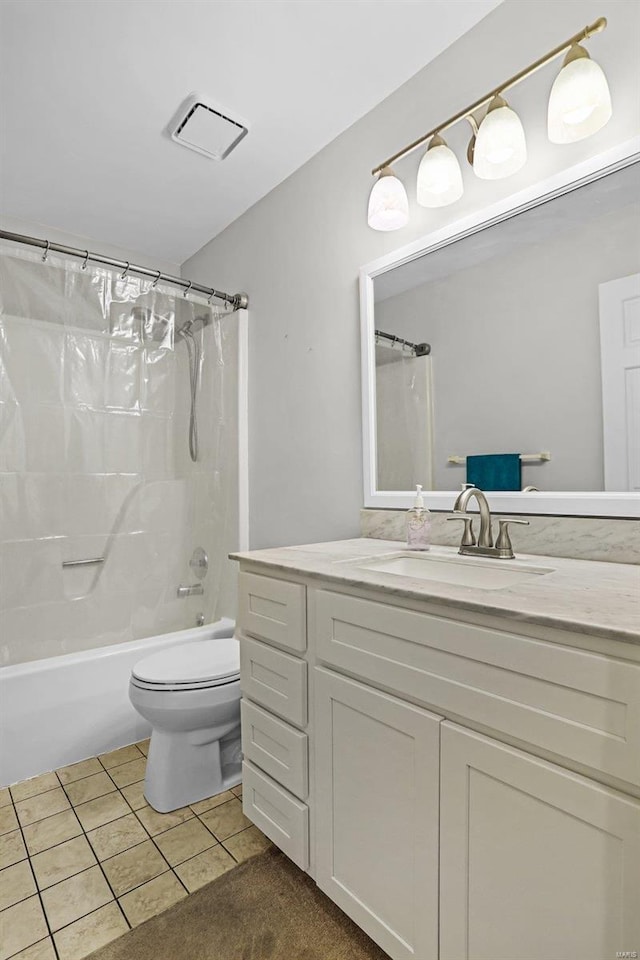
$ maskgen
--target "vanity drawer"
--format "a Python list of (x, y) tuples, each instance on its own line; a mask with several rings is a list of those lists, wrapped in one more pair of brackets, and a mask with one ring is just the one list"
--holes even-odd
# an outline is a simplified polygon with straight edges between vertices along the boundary
[(241, 703), (242, 733), (242, 749), (245, 759), (249, 760), (300, 799), (306, 799), (308, 792), (308, 740), (307, 735), (278, 719), (244, 698)]
[(640, 664), (564, 645), (328, 591), (317, 590), (313, 626), (317, 655), (324, 662), (456, 717), (465, 718), (627, 782), (640, 786)]
[(309, 865), (309, 838), (308, 807), (298, 800), (260, 771), (246, 760), (243, 764), (243, 813), (296, 864), (303, 870), (307, 870)]
[(244, 633), (257, 637), (282, 648), (298, 652), (304, 652), (307, 646), (306, 633), (306, 587), (303, 585), (265, 576), (241, 572), (239, 575), (238, 616), (239, 629)]
[(265, 644), (247, 637), (240, 636), (240, 658), (241, 688), (243, 695), (288, 721), (300, 727), (307, 726), (307, 666), (306, 662), (275, 649)]

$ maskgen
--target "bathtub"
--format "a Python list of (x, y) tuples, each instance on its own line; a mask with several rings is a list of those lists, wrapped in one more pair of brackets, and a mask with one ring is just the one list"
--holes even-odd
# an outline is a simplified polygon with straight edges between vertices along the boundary
[(143, 657), (167, 647), (191, 641), (226, 635), (233, 631), (234, 621), (224, 618), (212, 624), (149, 638), (12, 666), (0, 668), (0, 786), (5, 786), (146, 738), (150, 735), (150, 726), (135, 711), (129, 702), (128, 687), (131, 667)]

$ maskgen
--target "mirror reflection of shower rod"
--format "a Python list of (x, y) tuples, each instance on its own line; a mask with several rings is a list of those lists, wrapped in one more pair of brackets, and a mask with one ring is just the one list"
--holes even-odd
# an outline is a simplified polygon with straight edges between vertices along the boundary
[(211, 300), (215, 298), (231, 305), (234, 310), (248, 308), (248, 295), (244, 293), (230, 294), (184, 279), (165, 274), (158, 270), (153, 270), (143, 266), (119, 260), (89, 251), (60, 244), (34, 237), (0, 230), (0, 239), (7, 240), (40, 248), (44, 251), (42, 259), (45, 263), (49, 252), (81, 258), (84, 268), (89, 261), (123, 270), (122, 276), (132, 273), (153, 279), (155, 286), (158, 282), (181, 287), (185, 298), (189, 292), (197, 293)]
[(376, 340), (383, 339), (390, 341), (390, 346), (398, 345), (402, 347), (407, 347), (412, 351), (414, 356), (425, 356), (431, 354), (431, 345), (425, 342), (416, 344), (394, 335), (377, 330), (375, 330), (375, 334)]

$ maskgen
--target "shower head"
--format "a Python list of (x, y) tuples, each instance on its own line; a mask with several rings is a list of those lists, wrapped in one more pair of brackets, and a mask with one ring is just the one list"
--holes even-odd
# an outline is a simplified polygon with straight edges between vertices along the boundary
[(205, 326), (211, 324), (213, 317), (212, 311), (201, 305), (180, 298), (175, 300), (175, 336), (182, 338), (186, 335), (194, 335)]
[(172, 314), (164, 315), (156, 313), (150, 308), (137, 306), (132, 309), (131, 314), (133, 321), (140, 325), (141, 338), (145, 342), (151, 342), (164, 344), (171, 343), (173, 339), (183, 339), (188, 336), (192, 336), (212, 322), (212, 313), (203, 313), (197, 316), (185, 315), (186, 310), (179, 302), (176, 306), (175, 318)]
[(176, 318), (175, 338), (184, 338), (187, 336), (192, 336), (212, 322), (212, 316), (209, 314), (203, 314), (193, 318), (189, 318), (179, 325)]

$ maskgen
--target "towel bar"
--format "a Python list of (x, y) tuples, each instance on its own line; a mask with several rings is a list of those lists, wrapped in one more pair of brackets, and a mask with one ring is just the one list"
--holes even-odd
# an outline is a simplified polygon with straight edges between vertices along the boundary
[[(529, 454), (521, 454), (519, 459), (523, 462), (545, 461), (546, 462), (551, 460), (551, 456), (550, 452), (539, 452), (541, 453)], [(463, 465), (466, 463), (466, 457), (453, 455), (448, 457), (447, 462), (448, 464)]]

